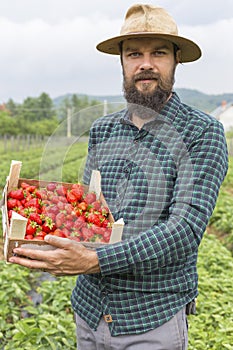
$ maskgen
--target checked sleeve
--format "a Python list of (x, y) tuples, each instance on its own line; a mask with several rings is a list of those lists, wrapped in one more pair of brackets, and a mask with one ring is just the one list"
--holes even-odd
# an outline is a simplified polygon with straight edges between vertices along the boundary
[(98, 248), (97, 252), (102, 275), (123, 274), (143, 275), (163, 268), (167, 266), (172, 266), (184, 263), (193, 253), (197, 252), (202, 237), (214, 208), (220, 187), (227, 171), (227, 148), (223, 129), (219, 122), (214, 121), (188, 144), (187, 149), (191, 166), (187, 166), (187, 161), (186, 157), (180, 159), (176, 180), (174, 184), (173, 197), (171, 198), (166, 219), (158, 219), (155, 225), (136, 236), (115, 244)]

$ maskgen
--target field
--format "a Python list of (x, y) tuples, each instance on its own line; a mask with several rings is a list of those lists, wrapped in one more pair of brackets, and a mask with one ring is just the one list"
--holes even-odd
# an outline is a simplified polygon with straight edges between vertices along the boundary
[[(76, 345), (75, 334), (75, 326), (70, 301), (70, 295), (75, 283), (75, 277), (49, 278), (48, 274), (37, 272), (32, 272), (26, 269), (11, 264), (6, 265), (4, 261), (0, 259), (0, 282), (1, 286), (0, 293), (1, 310), (0, 319), (0, 350), (44, 350), (75, 349)], [(233, 162), (231, 157), (230, 167), (227, 177), (221, 189), (218, 202), (207, 231), (201, 244), (198, 263), (199, 279), (199, 296), (197, 302), (197, 314), (189, 317), (189, 350), (217, 350), (232, 349), (233, 339), (233, 266), (232, 245), (233, 229), (232, 222), (233, 202), (232, 198), (233, 178)], [(87, 152), (87, 142), (72, 140), (57, 140), (29, 150), (2, 152), (0, 147), (1, 162), (0, 167), (0, 187), (3, 188), (10, 165), (12, 159), (22, 161), (21, 177), (72, 182), (80, 181)]]
[(37, 148), (21, 151), (14, 151), (3, 153), (1, 155), (1, 146), (0, 149), (1, 160), (0, 167), (0, 188), (3, 188), (7, 176), (10, 168), (11, 160), (15, 160), (22, 161), (21, 177), (45, 180), (52, 180), (68, 182), (78, 182), (82, 177), (83, 166), (85, 162), (87, 151), (87, 144), (86, 142), (73, 139), (55, 138), (57, 139), (48, 140), (47, 143)]

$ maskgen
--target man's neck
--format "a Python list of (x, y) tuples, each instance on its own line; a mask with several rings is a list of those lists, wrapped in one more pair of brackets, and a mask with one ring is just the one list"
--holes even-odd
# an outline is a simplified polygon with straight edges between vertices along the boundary
[[(143, 126), (145, 124), (155, 119), (156, 117), (156, 113), (157, 112), (153, 113), (153, 116), (149, 115), (148, 114), (148, 118), (144, 116), (143, 118), (142, 118), (136, 114), (138, 113), (133, 112), (130, 118), (134, 125), (140, 130)], [(166, 101), (166, 102), (171, 98), (172, 94), (173, 93), (171, 93)], [(146, 114), (146, 110), (145, 108), (145, 112)]]

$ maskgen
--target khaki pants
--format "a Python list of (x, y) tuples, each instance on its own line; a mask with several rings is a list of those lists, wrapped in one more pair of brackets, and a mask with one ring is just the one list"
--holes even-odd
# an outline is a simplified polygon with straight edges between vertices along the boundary
[(177, 313), (171, 320), (157, 328), (148, 332), (136, 335), (121, 335), (112, 337), (109, 331), (108, 324), (102, 318), (99, 325), (97, 331), (91, 330), (87, 324), (76, 314), (77, 334), (77, 349), (80, 350), (186, 350), (188, 346), (188, 335), (185, 308)]

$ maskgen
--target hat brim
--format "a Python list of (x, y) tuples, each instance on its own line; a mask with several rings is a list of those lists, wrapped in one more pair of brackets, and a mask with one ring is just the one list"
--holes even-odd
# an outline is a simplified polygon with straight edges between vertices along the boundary
[(159, 38), (170, 41), (176, 44), (181, 51), (181, 63), (190, 62), (197, 60), (201, 57), (201, 50), (197, 44), (190, 40), (186, 38), (179, 36), (167, 34), (154, 33), (148, 32), (147, 33), (143, 32), (144, 33), (138, 32), (140, 33), (132, 33), (124, 35), (117, 36), (99, 43), (96, 47), (99, 51), (110, 54), (115, 55), (120, 55), (120, 47), (119, 45), (122, 41), (133, 38), (141, 38), (145, 37), (152, 38)]

